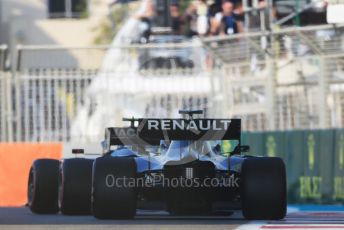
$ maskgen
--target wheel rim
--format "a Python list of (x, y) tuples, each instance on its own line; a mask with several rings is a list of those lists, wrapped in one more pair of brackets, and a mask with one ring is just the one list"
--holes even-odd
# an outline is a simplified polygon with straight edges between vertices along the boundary
[(58, 191), (58, 205), (61, 210), (62, 205), (63, 193), (63, 178), (62, 169), (61, 167), (59, 171), (59, 175), (58, 182), (59, 180)]
[(29, 176), (28, 191), (28, 204), (31, 205), (32, 203), (33, 198), (34, 194), (35, 186), (34, 173), (34, 169), (31, 169), (30, 172)]

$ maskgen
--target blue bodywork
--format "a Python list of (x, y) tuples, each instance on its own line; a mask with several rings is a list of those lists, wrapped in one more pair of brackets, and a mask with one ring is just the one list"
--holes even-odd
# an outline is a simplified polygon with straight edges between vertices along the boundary
[(141, 154), (129, 147), (122, 146), (115, 150), (110, 153), (111, 157), (134, 157), (137, 167), (137, 173), (142, 173), (150, 171), (163, 170), (164, 165), (181, 165), (192, 162), (197, 160), (202, 161), (212, 162), (214, 165), (216, 170), (223, 171), (233, 171), (239, 173), (241, 169), (241, 165), (244, 159), (242, 156), (232, 156), (229, 158), (218, 153), (212, 149), (208, 142), (201, 142), (201, 148), (198, 152), (198, 149), (193, 146), (197, 142), (183, 141), (172, 141), (170, 145), (165, 148), (158, 147), (152, 148), (145, 155)]

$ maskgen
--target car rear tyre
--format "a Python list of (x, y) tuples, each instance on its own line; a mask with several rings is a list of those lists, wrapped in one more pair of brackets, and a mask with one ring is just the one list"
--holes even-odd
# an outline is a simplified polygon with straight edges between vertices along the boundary
[(28, 205), (31, 211), (38, 214), (54, 214), (59, 211), (58, 202), (58, 195), (59, 173), (60, 163), (58, 160), (48, 159), (38, 159), (32, 164), (29, 175), (28, 188)]
[(120, 157), (101, 157), (96, 159), (93, 165), (92, 188), (92, 206), (94, 217), (101, 219), (129, 219), (134, 217), (136, 213), (136, 203), (137, 195), (135, 187), (131, 186), (128, 186), (128, 181), (136, 178), (136, 164), (134, 158)]
[(91, 196), (92, 178), (92, 174), (93, 160), (80, 158), (75, 158), (73, 159), (67, 159), (63, 162), (61, 171), (60, 184), (60, 207), (62, 214), (69, 215), (87, 215), (91, 214)]
[(252, 158), (247, 158), (242, 165), (242, 187), (241, 185), (242, 208), (243, 214), (246, 219), (263, 220), (276, 220), (283, 219), (286, 214), (286, 208), (287, 204), (286, 195), (286, 172), (284, 163), (281, 158), (273, 157), (254, 157)]

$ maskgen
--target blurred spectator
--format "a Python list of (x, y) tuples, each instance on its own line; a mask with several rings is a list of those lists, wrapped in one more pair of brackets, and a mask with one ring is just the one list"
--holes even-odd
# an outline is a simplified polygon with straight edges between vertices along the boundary
[(234, 10), (233, 12), (235, 20), (243, 25), (244, 25), (245, 17), (244, 12), (244, 8), (242, 2), (243, 1), (236, 1), (234, 4)]
[[(221, 10), (217, 10), (213, 12), (210, 12), (210, 17), (211, 15), (210, 22), (210, 35), (216, 36), (214, 35), (219, 35), (220, 31), (220, 27), (222, 18), (223, 17), (222, 8), (222, 2), (221, 5)], [(215, 13), (214, 14), (214, 15), (211, 14)]]
[(215, 0), (210, 4), (209, 9), (209, 15), (212, 19), (213, 16), (214, 18), (216, 14), (222, 11), (222, 0)]
[(187, 35), (190, 36), (197, 35), (204, 36), (208, 34), (209, 28), (209, 23), (208, 12), (209, 8), (207, 2), (207, 0), (195, 0), (190, 3), (190, 4), (185, 13), (183, 17), (183, 19), (188, 25), (188, 31)]
[(229, 35), (243, 32), (243, 27), (241, 23), (236, 20), (235, 16), (233, 11), (234, 7), (233, 3), (230, 1), (224, 1), (222, 5), (222, 9), (223, 9), (222, 13), (223, 15), (221, 20), (220, 29), (220, 34), (224, 35), (225, 34)]
[(137, 19), (141, 20), (139, 27), (141, 35), (141, 39), (143, 43), (147, 42), (148, 41), (151, 34), (151, 30), (152, 24), (154, 20), (155, 14), (156, 16), (156, 11), (155, 6), (152, 0), (147, 0), (146, 3), (145, 7), (143, 12), (137, 15), (136, 16)]
[[(211, 20), (211, 34), (214, 35), (219, 35), (217, 34), (226, 35), (224, 34), (229, 35), (243, 32), (243, 27), (242, 23), (238, 19), (238, 15), (234, 15), (234, 5), (231, 1), (227, 0), (224, 0), (222, 4), (222, 12), (218, 12)], [(238, 12), (240, 12), (240, 8), (238, 8)]]
[(186, 11), (184, 15), (182, 20), (185, 22), (186, 26), (186, 35), (190, 37), (191, 37), (198, 34), (197, 31), (197, 11), (196, 13), (197, 7), (196, 9), (197, 3), (196, 5), (195, 1), (192, 1)]
[(197, 22), (197, 31), (198, 35), (203, 36), (207, 34), (208, 30), (208, 6), (206, 0), (199, 0), (196, 2)]
[(182, 22), (180, 13), (179, 4), (177, 3), (172, 3), (170, 6), (171, 23), (171, 27), (173, 34), (180, 34), (181, 32)]

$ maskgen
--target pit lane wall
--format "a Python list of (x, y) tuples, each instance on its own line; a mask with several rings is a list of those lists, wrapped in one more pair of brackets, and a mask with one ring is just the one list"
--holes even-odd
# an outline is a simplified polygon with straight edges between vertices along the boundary
[(35, 159), (40, 158), (61, 159), (63, 154), (63, 144), (59, 143), (46, 143), (42, 144), (30, 143), (0, 143), (0, 206), (21, 206), (27, 203), (27, 188), (30, 166)]
[(250, 154), (256, 155), (261, 155), (273, 157), (274, 156), (282, 157), (286, 164), (287, 170), (288, 192), (288, 203), (344, 203), (344, 129), (331, 129), (333, 130), (296, 131), (268, 132), (243, 133), (243, 144), (249, 144), (251, 148)]

